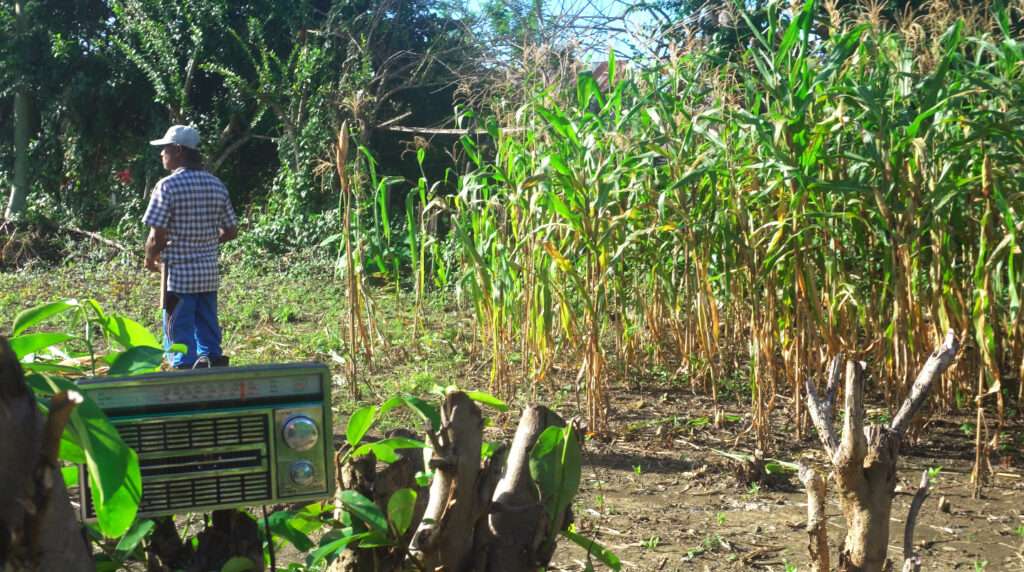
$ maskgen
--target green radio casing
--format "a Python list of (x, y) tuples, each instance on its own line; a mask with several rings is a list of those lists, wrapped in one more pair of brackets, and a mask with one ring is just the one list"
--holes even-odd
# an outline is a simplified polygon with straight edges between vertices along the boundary
[[(331, 376), (327, 367), (316, 362), (162, 372), (123, 378), (92, 378), (79, 381), (79, 388), (100, 406), (126, 443), (138, 453), (142, 485), (138, 516), (145, 517), (271, 504), (310, 502), (332, 497), (335, 490), (331, 398)], [(79, 465), (80, 515), (87, 522), (96, 518), (87, 466)]]

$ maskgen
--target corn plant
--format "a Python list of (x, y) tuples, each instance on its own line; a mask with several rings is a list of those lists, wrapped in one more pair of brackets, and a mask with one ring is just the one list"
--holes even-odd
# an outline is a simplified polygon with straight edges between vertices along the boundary
[[(825, 370), (827, 356), (842, 353), (870, 362), (886, 402), (895, 407), (909, 391), (914, 367), (948, 328), (970, 335), (979, 352), (964, 355), (936, 387), (935, 407), (953, 409), (974, 394), (980, 416), (991, 403), (998, 419), (991, 439), (979, 433), (979, 461), (998, 438), (1005, 407), (1005, 381), (1024, 372), (1020, 231), (1024, 188), (1019, 158), (1024, 147), (1021, 46), (1007, 11), (946, 13), (888, 28), (868, 12), (856, 17), (839, 12), (834, 4), (770, 2), (754, 19), (739, 2), (732, 8), (750, 44), (725, 50), (693, 41), (659, 59), (618, 64), (612, 52), (600, 75), (559, 67), (524, 75), (527, 100), (480, 121), (467, 112), (461, 117), (484, 128), (461, 139), (468, 167), (444, 206), (421, 190), (407, 217), (418, 293), (435, 267), (434, 283), (450, 284), (471, 303), (477, 320), (477, 338), (491, 360), (491, 390), (506, 397), (518, 390), (517, 378), (534, 385), (550, 381), (552, 366), (569, 364), (576, 373), (575, 387), (593, 430), (607, 429), (610, 384), (653, 362), (667, 366), (717, 402), (722, 378), (746, 370), (758, 446), (770, 448), (769, 413), (787, 393), (797, 437), (808, 427), (801, 383)], [(427, 205), (450, 216), (451, 264), (426, 264), (424, 224)]]

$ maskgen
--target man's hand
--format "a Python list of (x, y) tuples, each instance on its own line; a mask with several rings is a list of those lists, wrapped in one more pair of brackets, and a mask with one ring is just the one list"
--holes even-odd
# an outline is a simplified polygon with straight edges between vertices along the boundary
[(232, 227), (228, 228), (223, 228), (219, 229), (219, 243), (224, 243), (234, 239), (237, 237), (237, 227)]
[(168, 233), (167, 229), (156, 227), (151, 227), (150, 232), (145, 245), (145, 267), (149, 270), (156, 272), (160, 272), (160, 254), (167, 245), (168, 241)]

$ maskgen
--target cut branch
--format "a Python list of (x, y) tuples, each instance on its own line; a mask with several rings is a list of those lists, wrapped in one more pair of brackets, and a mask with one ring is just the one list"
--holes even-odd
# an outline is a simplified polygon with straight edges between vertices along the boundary
[(832, 460), (839, 467), (855, 467), (859, 468), (866, 454), (866, 442), (864, 432), (864, 398), (863, 370), (858, 362), (848, 360), (846, 368), (846, 381), (845, 414), (842, 440), (837, 457)]
[(825, 516), (825, 506), (827, 486), (825, 481), (817, 471), (810, 467), (802, 465), (799, 471), (799, 478), (806, 488), (808, 503), (808, 519), (806, 528), (809, 538), (808, 548), (812, 572), (830, 572), (830, 561), (827, 530), (827, 522)]
[(916, 525), (916, 521), (924, 502), (930, 494), (929, 485), (930, 483), (927, 469), (922, 474), (920, 485), (911, 503), (909, 510), (904, 533), (904, 565), (903, 570), (907, 572), (909, 563), (910, 570), (919, 570), (920, 566), (920, 560), (915, 556), (913, 545), (914, 530)]
[(948, 368), (956, 355), (959, 345), (952, 329), (947, 331), (944, 342), (930, 356), (915, 380), (911, 392), (895, 416), (891, 428), (901, 438), (924, 403), (933, 384)]
[(480, 470), (483, 420), (480, 410), (466, 394), (454, 391), (447, 396), (442, 408), (442, 428), (429, 466), (435, 473), (430, 490), (430, 496), (424, 516), (410, 544), (410, 551), (429, 571), (441, 567), (447, 570), (464, 570), (471, 557), (475, 519), (478, 513), (476, 487)]
[(827, 407), (826, 402), (820, 399), (815, 388), (813, 379), (808, 378), (805, 383), (806, 389), (808, 396), (808, 410), (823, 447), (830, 462), (832, 462), (835, 457), (838, 444), (838, 439), (831, 422), (832, 416)]

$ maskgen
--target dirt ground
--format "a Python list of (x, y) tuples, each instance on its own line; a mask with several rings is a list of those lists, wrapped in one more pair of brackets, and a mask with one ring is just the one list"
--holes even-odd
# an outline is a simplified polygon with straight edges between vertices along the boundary
[[(808, 570), (805, 494), (795, 474), (773, 486), (747, 487), (737, 483), (733, 461), (714, 451), (742, 451), (753, 435), (741, 435), (747, 428), (748, 412), (725, 408), (732, 422), (716, 428), (705, 421), (712, 410), (710, 401), (684, 392), (615, 392), (613, 429), (620, 437), (606, 443), (591, 439), (586, 444), (582, 483), (575, 510), (578, 530), (611, 548), (621, 559), (624, 570), (661, 571), (694, 570)], [(929, 420), (918, 443), (903, 449), (890, 529), (890, 557), (901, 563), (905, 522), (910, 501), (926, 468), (942, 467), (915, 528), (915, 548), (923, 558), (922, 570), (1024, 571), (1024, 473), (1019, 444), (1014, 444), (993, 458), (993, 474), (979, 499), (973, 499), (970, 477), (974, 456), (973, 440), (961, 426), (970, 420), (945, 418)], [(812, 431), (798, 441), (780, 414), (774, 449), (766, 456), (787, 461), (809, 460), (822, 469), (824, 457)], [(551, 570), (584, 571), (587, 554), (564, 540), (559, 546)], [(830, 489), (827, 513), (833, 562), (845, 530), (837, 498)], [(1008, 435), (1021, 435), (1020, 421), (1005, 429)], [(949, 500), (949, 512), (939, 511), (939, 500)]]

